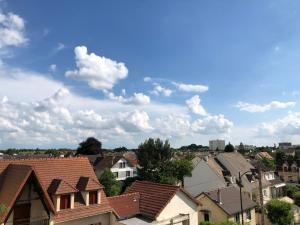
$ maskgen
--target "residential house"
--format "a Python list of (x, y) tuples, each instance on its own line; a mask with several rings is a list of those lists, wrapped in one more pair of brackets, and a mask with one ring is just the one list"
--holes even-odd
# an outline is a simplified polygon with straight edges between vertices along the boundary
[(278, 162), (277, 166), (276, 164), (278, 174), (281, 179), (286, 182), (293, 183), (298, 183), (300, 179), (300, 169), (299, 171), (300, 164), (300, 160), (285, 160), (287, 161)]
[[(232, 221), (237, 223), (242, 224), (242, 214), (240, 202), (240, 196), (239, 189), (233, 186), (222, 188), (200, 194), (197, 198), (200, 204), (199, 217), (199, 222), (206, 221), (210, 221), (216, 223), (227, 221)], [(255, 210), (256, 203), (252, 201), (246, 193), (242, 193), (242, 197), (243, 211), (244, 222), (251, 225), (256, 225), (256, 221)]]
[(210, 166), (208, 163), (209, 158), (208, 157), (204, 157), (204, 159), (200, 159), (199, 157), (195, 157), (192, 161), (193, 165), (192, 176), (188, 177), (184, 177), (184, 189), (188, 191), (189, 193), (195, 197), (202, 193), (203, 192), (207, 192), (213, 190), (217, 188), (221, 188), (226, 187), (226, 183), (223, 177), (219, 176)]
[(116, 155), (117, 156), (114, 155), (110, 156), (106, 156), (102, 158), (97, 159), (94, 163), (94, 169), (97, 176), (99, 178), (105, 169), (110, 169), (110, 170), (115, 176), (117, 181), (124, 181), (126, 178), (131, 177), (136, 177), (137, 175), (137, 169), (136, 164), (133, 164), (131, 160), (127, 160), (124, 156)]
[[(229, 153), (221, 153), (217, 155), (216, 159), (219, 164), (223, 167), (224, 171), (224, 175), (227, 179), (232, 181), (232, 185), (233, 184), (237, 185), (237, 181), (239, 177), (239, 172), (241, 175), (246, 174), (242, 178), (243, 192), (247, 192), (252, 199), (259, 202), (259, 182), (257, 178), (250, 173), (256, 168), (239, 153), (235, 152), (231, 152)], [(262, 178), (262, 186), (265, 199), (271, 199), (271, 190), (270, 192), (271, 183), (267, 180)]]
[(4, 205), (7, 209), (0, 213), (0, 225), (51, 225), (55, 224), (66, 225), (108, 225), (113, 224), (115, 217), (104, 192), (103, 187), (99, 182), (86, 156), (76, 158), (52, 158), (36, 159), (14, 160), (0, 160), (0, 203)]
[(108, 198), (111, 206), (115, 211), (119, 223), (125, 225), (145, 225), (149, 224), (164, 225), (176, 224), (177, 225), (198, 225), (198, 202), (188, 193), (183, 189), (178, 186), (165, 184), (161, 184), (145, 181), (137, 181), (122, 195)]
[(263, 159), (274, 160), (274, 158), (267, 152), (260, 152), (256, 154), (255, 157), (256, 158), (262, 160)]

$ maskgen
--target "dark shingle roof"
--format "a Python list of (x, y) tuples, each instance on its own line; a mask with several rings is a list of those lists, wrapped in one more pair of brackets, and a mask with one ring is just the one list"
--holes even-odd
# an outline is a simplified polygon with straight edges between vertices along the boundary
[[(204, 193), (207, 196), (213, 201), (229, 215), (233, 215), (241, 211), (240, 202), (240, 196), (239, 189), (233, 186), (232, 186), (220, 189), (218, 189), (213, 191)], [(243, 205), (243, 209), (245, 210), (253, 208), (256, 206), (256, 203), (252, 201), (247, 193), (242, 193)], [(218, 190), (220, 191), (221, 200), (221, 204), (219, 203), (218, 198)]]

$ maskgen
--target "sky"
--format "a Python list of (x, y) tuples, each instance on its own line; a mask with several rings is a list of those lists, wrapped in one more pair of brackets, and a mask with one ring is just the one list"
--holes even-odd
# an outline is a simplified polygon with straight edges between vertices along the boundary
[(208, 1), (190, 0), (142, 1), (138, 0), (124, 1), (117, 0), (103, 1), (64, 0), (60, 1), (16, 0), (0, 0), (0, 148), (76, 148), (78, 143), (91, 136), (98, 138), (107, 149), (122, 146), (134, 148), (150, 137), (170, 140), (172, 146), (176, 147), (193, 143), (207, 145), (210, 139), (223, 139), (234, 144), (273, 145), (286, 140), (300, 145), (300, 13), (300, 2), (296, 0)]

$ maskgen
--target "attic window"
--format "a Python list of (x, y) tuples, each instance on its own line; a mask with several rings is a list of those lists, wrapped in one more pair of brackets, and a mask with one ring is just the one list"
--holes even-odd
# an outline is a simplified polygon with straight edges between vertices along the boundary
[(89, 194), (89, 204), (97, 204), (98, 195), (97, 191), (90, 191)]
[(60, 209), (66, 209), (70, 208), (71, 202), (70, 195), (61, 195), (60, 200)]
[(126, 164), (125, 162), (120, 162), (119, 164), (119, 168), (125, 168)]

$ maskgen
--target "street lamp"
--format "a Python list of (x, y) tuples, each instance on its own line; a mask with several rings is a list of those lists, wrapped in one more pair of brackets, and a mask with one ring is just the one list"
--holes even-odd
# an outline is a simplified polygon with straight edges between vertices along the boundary
[(239, 177), (238, 184), (240, 191), (240, 204), (242, 219), (242, 225), (244, 225), (244, 220), (243, 207), (242, 192), (242, 177), (247, 174), (251, 173), (252, 177), (253, 175), (254, 177), (257, 172), (257, 169), (252, 169), (249, 171), (247, 171), (241, 174), (241, 172), (239, 172)]

